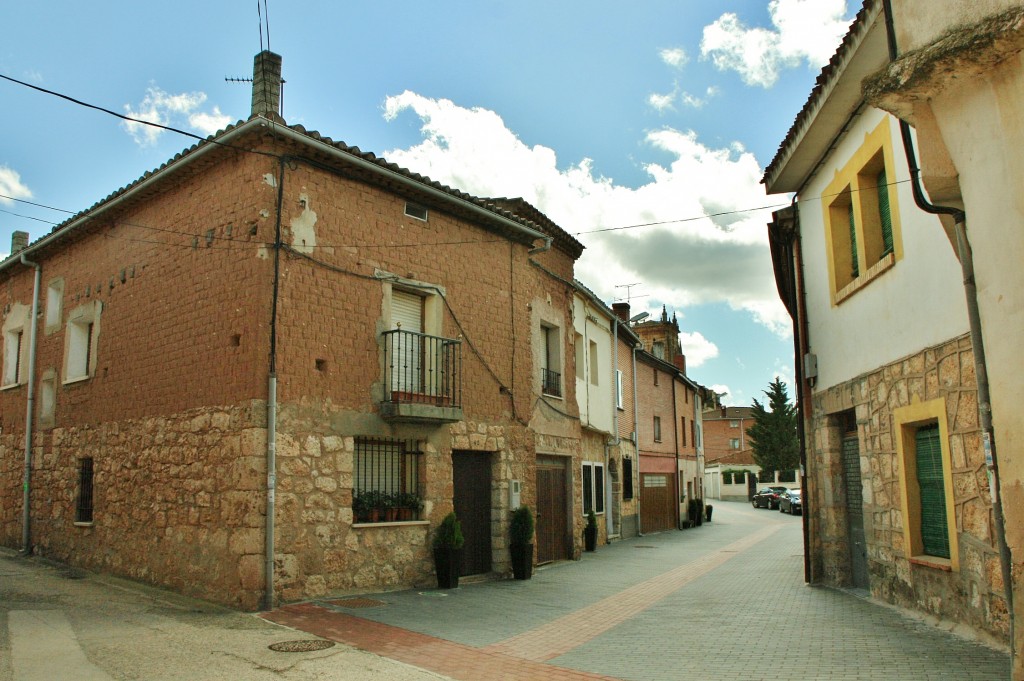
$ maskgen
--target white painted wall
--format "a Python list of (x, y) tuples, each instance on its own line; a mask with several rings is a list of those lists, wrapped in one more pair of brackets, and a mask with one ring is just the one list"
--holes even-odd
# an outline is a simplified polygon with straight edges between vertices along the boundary
[[(576, 393), (582, 426), (611, 434), (614, 426), (613, 419), (615, 392), (615, 380), (612, 349), (612, 321), (604, 311), (591, 304), (583, 295), (574, 294), (573, 323), (576, 342), (582, 342), (582, 352), (576, 352), (577, 361), (582, 357), (582, 371), (576, 370)], [(592, 342), (597, 352), (597, 372), (593, 374), (590, 350)]]
[(879, 110), (867, 108), (863, 112), (798, 197), (801, 236), (805, 268), (810, 348), (817, 355), (819, 375), (815, 390), (821, 390), (849, 380), (861, 374), (969, 331), (959, 262), (938, 219), (919, 210), (914, 203), (909, 182), (901, 182), (894, 187), (901, 216), (903, 255), (893, 267), (835, 306), (831, 303), (822, 197), (824, 190), (860, 147), (866, 134), (875, 129), (883, 117), (888, 117), (898, 181), (910, 179), (896, 120)]

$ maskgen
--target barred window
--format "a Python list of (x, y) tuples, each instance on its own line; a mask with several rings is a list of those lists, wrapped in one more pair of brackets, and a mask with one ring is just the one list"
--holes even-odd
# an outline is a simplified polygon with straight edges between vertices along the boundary
[(79, 460), (79, 476), (78, 495), (76, 503), (76, 507), (75, 522), (86, 523), (91, 523), (93, 520), (93, 458), (84, 458)]
[(420, 483), (420, 470), (422, 457), (417, 440), (357, 438), (355, 442), (353, 489), (353, 509), (356, 522), (385, 522), (401, 520), (417, 520), (421, 504)]

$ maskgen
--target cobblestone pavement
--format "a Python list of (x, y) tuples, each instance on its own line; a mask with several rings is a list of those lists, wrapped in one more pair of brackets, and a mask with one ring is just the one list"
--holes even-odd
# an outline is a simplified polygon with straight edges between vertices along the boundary
[(456, 679), (615, 679), (645, 681), (688, 679), (723, 681), (789, 678), (835, 680), (977, 681), (1010, 679), (1008, 655), (852, 594), (803, 584), (801, 519), (737, 503), (715, 503), (714, 522), (684, 532), (669, 532), (613, 543), (577, 560), (539, 569), (531, 580), (470, 583), (452, 591), (426, 590), (364, 595), (360, 600), (337, 599), (287, 606), (263, 615), (269, 619)]

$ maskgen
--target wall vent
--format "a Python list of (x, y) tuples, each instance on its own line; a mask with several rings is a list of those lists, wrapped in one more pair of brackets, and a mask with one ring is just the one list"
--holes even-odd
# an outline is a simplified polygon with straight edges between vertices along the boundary
[(418, 204), (411, 202), (406, 202), (405, 207), (405, 215), (423, 221), (427, 221), (428, 216), (428, 212), (426, 208)]

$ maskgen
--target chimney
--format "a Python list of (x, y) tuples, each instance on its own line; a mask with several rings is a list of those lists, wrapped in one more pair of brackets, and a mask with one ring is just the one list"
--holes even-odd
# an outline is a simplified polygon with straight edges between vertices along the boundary
[(15, 231), (12, 233), (11, 252), (12, 255), (26, 248), (29, 244), (29, 233), (24, 231)]
[(685, 377), (686, 373), (686, 362), (685, 355), (681, 354), (676, 354), (673, 358), (673, 364), (682, 372)]
[(281, 88), (281, 81), (282, 60), (281, 56), (266, 50), (256, 55), (254, 60), (251, 114), (268, 116), (273, 115), (279, 115)]
[(627, 302), (617, 302), (612, 304), (612, 311), (623, 321), (628, 322), (630, 318), (630, 304)]

